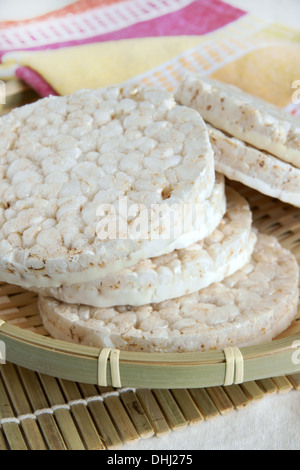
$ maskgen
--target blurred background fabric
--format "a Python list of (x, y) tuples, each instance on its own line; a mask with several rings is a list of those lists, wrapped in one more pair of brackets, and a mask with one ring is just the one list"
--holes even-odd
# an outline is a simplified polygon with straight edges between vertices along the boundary
[(293, 84), (300, 75), (300, 30), (254, 14), (220, 0), (80, 0), (76, 2), (62, 2), (61, 8), (43, 12), (42, 3), (36, 17), (14, 20), (0, 15), (0, 80), (15, 76), (27, 83), (41, 96), (69, 94), (81, 88), (97, 88), (130, 80), (144, 83), (151, 86), (161, 86), (173, 92), (186, 72), (191, 71), (211, 76), (238, 86), (294, 113), (299, 113), (299, 106), (292, 104)]

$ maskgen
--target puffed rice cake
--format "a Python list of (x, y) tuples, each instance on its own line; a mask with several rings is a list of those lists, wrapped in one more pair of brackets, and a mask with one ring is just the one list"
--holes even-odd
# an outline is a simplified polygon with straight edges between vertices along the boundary
[(192, 244), (199, 241), (212, 234), (221, 221), (226, 211), (227, 204), (225, 190), (225, 179), (223, 174), (217, 173), (215, 175), (215, 183), (211, 196), (201, 203), (198, 202), (197, 197), (195, 203), (196, 209), (195, 214), (196, 216), (192, 218), (192, 223), (188, 224), (187, 225), (188, 230), (167, 246), (161, 253), (157, 252), (156, 256), (169, 253), (175, 250), (186, 248)]
[(230, 187), (226, 189), (227, 212), (219, 225), (212, 235), (184, 249), (174, 251), (168, 254), (141, 261), (131, 268), (127, 268), (98, 281), (73, 285), (63, 285), (58, 288), (41, 289), (40, 293), (44, 296), (49, 296), (68, 303), (75, 303), (104, 308), (122, 305), (138, 306), (153, 303), (157, 303), (191, 293), (220, 281), (242, 268), (250, 260), (256, 240), (256, 236), (252, 230), (252, 214), (248, 202)]
[(180, 84), (175, 96), (179, 103), (194, 108), (200, 112), (204, 120), (216, 128), (224, 131), (235, 137), (269, 153), (280, 159), (300, 168), (300, 120), (287, 112), (261, 99), (247, 93), (235, 86), (213, 79), (192, 74), (188, 74)]
[(215, 166), (216, 170), (223, 174), (228, 178), (232, 180), (238, 181), (264, 194), (300, 208), (300, 169), (269, 154), (239, 140), (207, 124), (208, 129), (215, 156)]
[[(124, 87), (114, 86), (99, 90), (82, 90), (69, 96), (43, 98), (34, 103), (15, 109), (0, 119), (0, 280), (26, 287), (46, 287), (94, 280), (168, 250), (168, 246), (185, 231), (178, 221), (183, 205), (204, 202), (212, 194), (215, 178), (213, 154), (206, 126), (197, 111), (176, 104), (173, 96), (165, 90), (128, 85)], [(125, 237), (100, 238), (97, 231), (98, 223), (97, 209), (103, 204), (107, 204), (117, 212), (117, 219), (125, 229)], [(118, 212), (117, 201), (126, 196), (129, 208), (141, 204), (148, 210), (148, 229), (142, 239), (126, 236), (138, 217), (127, 212), (125, 218)], [(169, 209), (176, 206), (173, 227), (168, 227), (162, 217), (154, 235), (150, 207), (161, 204)], [(172, 230), (178, 229), (175, 236), (162, 236)]]
[(299, 268), (296, 260), (292, 253), (282, 247), (276, 238), (258, 234), (258, 239), (250, 262), (241, 269), (221, 282), (213, 284), (194, 293), (160, 303), (136, 307), (127, 306), (106, 308), (95, 308), (83, 305), (63, 303), (50, 297), (39, 296), (39, 309), (45, 328), (55, 338), (97, 347), (117, 348), (123, 350), (153, 352), (180, 352), (212, 350), (219, 350), (229, 346), (239, 347), (267, 342), (271, 340), (288, 327), (296, 315), (299, 295)]

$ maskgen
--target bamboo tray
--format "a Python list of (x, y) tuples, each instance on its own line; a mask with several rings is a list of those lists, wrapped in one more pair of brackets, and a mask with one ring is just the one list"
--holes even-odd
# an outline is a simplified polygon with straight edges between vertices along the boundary
[[(52, 339), (43, 327), (38, 311), (36, 295), (19, 287), (1, 283), (0, 288), (0, 318), (6, 322), (0, 329), (0, 340), (5, 341), (7, 361), (30, 370), (62, 379), (91, 384), (98, 384), (98, 365), (99, 349)], [(120, 374), (123, 387), (173, 389), (223, 386), (226, 370), (226, 363), (223, 351), (195, 353), (141, 353), (120, 351)], [(240, 348), (244, 358), (244, 383), (276, 376), (291, 375), (300, 372), (300, 361), (293, 361), (293, 356), (300, 340), (300, 308), (298, 314), (290, 328), (273, 341), (265, 344), (250, 347)], [(254, 224), (261, 232), (278, 237), (283, 246), (293, 251), (300, 265), (300, 210), (294, 207), (263, 195), (240, 184), (229, 183), (249, 200), (253, 214)], [(107, 385), (113, 385), (109, 366), (107, 372)], [(17, 95), (14, 87), (12, 97)]]

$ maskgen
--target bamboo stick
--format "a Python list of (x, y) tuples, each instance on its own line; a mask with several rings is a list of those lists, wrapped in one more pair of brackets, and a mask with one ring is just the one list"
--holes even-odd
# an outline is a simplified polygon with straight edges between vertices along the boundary
[(0, 451), (8, 450), (8, 446), (5, 438), (1, 428), (0, 429)]
[(7, 423), (2, 425), (3, 432), (4, 432), (9, 445), (10, 450), (28, 450), (28, 448), (20, 429), (17, 423)]
[(204, 418), (196, 406), (189, 393), (187, 389), (172, 389), (171, 392), (179, 407), (184, 417), (189, 424), (193, 424), (198, 422), (203, 421)]
[(273, 395), (277, 393), (277, 388), (275, 384), (270, 377), (265, 379), (262, 379), (257, 381), (257, 382), (262, 389), (263, 389), (265, 394), (268, 395)]
[(4, 284), (0, 286), (0, 295), (3, 296), (10, 296), (14, 294), (18, 294), (26, 291), (22, 287), (10, 284)]
[[(28, 448), (20, 429), (18, 423), (12, 422), (2, 423), (2, 429), (8, 443), (10, 450), (27, 450)], [(0, 419), (5, 418), (14, 418), (14, 413), (5, 390), (4, 385), (0, 378)]]
[(32, 292), (28, 291), (27, 291), (17, 294), (10, 297), (9, 298), (10, 301), (14, 307), (20, 307), (25, 306), (29, 304), (33, 303), (33, 300), (36, 299), (36, 294)]
[(147, 389), (141, 389), (136, 391), (139, 400), (142, 405), (147, 416), (153, 428), (155, 433), (157, 437), (162, 437), (166, 435), (171, 431), (160, 408), (153, 395), (151, 391)]
[(289, 380), (292, 384), (293, 386), (296, 390), (300, 390), (300, 374), (292, 374), (294, 375), (289, 375), (287, 376)]
[(153, 393), (168, 423), (169, 427), (173, 430), (181, 430), (187, 426), (187, 422), (185, 419), (171, 393), (170, 390), (162, 389), (154, 389)]
[(147, 416), (138, 399), (138, 398), (134, 392), (129, 390), (129, 391), (121, 393), (120, 397), (123, 404), (135, 427), (138, 433), (141, 438), (149, 438), (154, 435), (154, 431)]
[(239, 385), (233, 385), (225, 387), (224, 388), (225, 392), (226, 392), (234, 406), (238, 410), (245, 407), (246, 406), (250, 403), (250, 401), (246, 395), (244, 393), (242, 389)]
[[(74, 450), (84, 450), (84, 446), (81, 439), (74, 421), (69, 409), (62, 409), (56, 408), (54, 411), (54, 415), (63, 438), (66, 445), (67, 449)], [(40, 379), (48, 399), (50, 406), (65, 405), (66, 403), (57, 381), (55, 378), (43, 374), (39, 374)]]
[[(119, 449), (123, 444), (117, 431), (103, 402), (98, 400), (93, 401), (89, 401), (88, 406), (90, 412), (97, 427), (100, 436), (106, 448), (110, 450)], [(80, 389), (82, 394), (85, 398), (90, 397), (95, 397), (100, 396), (97, 387), (91, 384), (87, 384), (79, 383), (78, 385)]]
[[(91, 416), (86, 405), (81, 403), (77, 404), (73, 404), (71, 407), (71, 411), (74, 418), (77, 424), (81, 437), (84, 442), (87, 449), (90, 450), (104, 450), (105, 448), (103, 441), (99, 435)], [(64, 380), (60, 380), (59, 382), (61, 386), (67, 402), (81, 400), (82, 398), (76, 383), (69, 381)]]
[(240, 385), (245, 394), (248, 398), (254, 401), (257, 400), (264, 398), (264, 393), (263, 391), (255, 381), (251, 381), (253, 382), (246, 382)]
[(221, 415), (227, 415), (233, 411), (234, 410), (234, 406), (230, 400), (224, 389), (224, 387), (210, 387), (212, 388), (207, 388), (206, 390), (211, 399)]
[(18, 368), (24, 386), (32, 406), (36, 413), (37, 420), (42, 431), (45, 440), (50, 450), (65, 450), (66, 446), (59, 430), (56, 422), (52, 413), (37, 413), (38, 410), (49, 409), (49, 404), (44, 394), (36, 374), (29, 370), (22, 368)]
[(286, 393), (292, 390), (293, 387), (290, 381), (286, 377), (282, 376), (278, 377), (272, 377), (272, 379), (276, 386), (279, 393), (282, 394)]
[(210, 397), (207, 391), (203, 388), (204, 389), (190, 389), (189, 391), (201, 413), (207, 421), (208, 420), (209, 420), (218, 416), (219, 416), (219, 411)]
[[(32, 409), (28, 401), (21, 384), (15, 368), (12, 364), (8, 363), (1, 367), (1, 374), (13, 406), (17, 415), (32, 415)], [(36, 420), (31, 418), (21, 420), (20, 426), (28, 444), (29, 449), (34, 450), (46, 450), (48, 448)]]
[(121, 438), (124, 442), (129, 443), (133, 443), (138, 441), (140, 437), (135, 427), (129, 417), (123, 405), (118, 396), (107, 396), (104, 400), (105, 405), (109, 412), (111, 418), (119, 432)]

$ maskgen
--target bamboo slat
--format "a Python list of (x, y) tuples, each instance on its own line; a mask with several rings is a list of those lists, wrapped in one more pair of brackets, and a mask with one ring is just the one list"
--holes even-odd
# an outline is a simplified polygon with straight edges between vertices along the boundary
[[(97, 427), (100, 436), (106, 447), (111, 450), (118, 449), (122, 446), (122, 441), (114, 424), (103, 401), (95, 400), (91, 400), (88, 404), (88, 408)], [(80, 389), (83, 396), (88, 397), (94, 397), (101, 396), (94, 385), (88, 384), (79, 384)]]
[(275, 384), (270, 377), (265, 379), (262, 379), (257, 381), (259, 385), (264, 391), (265, 394), (269, 395), (273, 395), (277, 393), (277, 388)]
[(201, 421), (204, 419), (202, 415), (199, 410), (196, 406), (189, 393), (187, 389), (175, 389), (171, 391), (180, 409), (186, 420), (189, 424), (193, 424)]
[(133, 443), (139, 440), (139, 435), (134, 425), (126, 411), (119, 397), (113, 395), (105, 398), (104, 401), (107, 408), (116, 428), (118, 428), (119, 433), (123, 441), (130, 443)]
[(289, 380), (293, 386), (296, 390), (300, 390), (300, 374), (293, 374), (295, 375), (291, 375), (287, 376)]
[(282, 377), (273, 377), (272, 379), (275, 384), (277, 388), (279, 393), (286, 393), (292, 390), (293, 387), (290, 381), (284, 376), (280, 376)]
[(180, 430), (186, 427), (187, 423), (176, 402), (172, 396), (170, 390), (160, 389), (153, 390), (153, 394), (163, 413), (169, 426), (173, 430)]
[(211, 398), (206, 389), (202, 388), (203, 389), (191, 389), (190, 392), (200, 411), (206, 420), (209, 420), (219, 415), (218, 409), (215, 405)]
[(0, 431), (0, 451), (8, 450), (8, 446), (6, 440), (2, 431), (2, 428)]
[(120, 396), (122, 402), (138, 433), (141, 438), (148, 438), (154, 435), (154, 431), (145, 412), (136, 395), (132, 390), (127, 390), (129, 391), (123, 392)]
[[(9, 446), (10, 450), (27, 450), (27, 446), (20, 428), (17, 422), (3, 422), (2, 425), (2, 429)], [(14, 414), (7, 394), (5, 390), (3, 382), (0, 379), (0, 419), (6, 419), (11, 418)]]
[(226, 415), (230, 413), (234, 410), (234, 406), (230, 400), (223, 387), (214, 387), (206, 389), (206, 390), (211, 399), (221, 415)]
[(55, 408), (53, 412), (62, 436), (66, 445), (67, 449), (72, 450), (84, 450), (84, 446), (81, 439), (74, 421), (70, 412), (70, 409), (66, 408), (59, 408), (60, 405), (65, 406), (66, 404), (63, 395), (55, 378), (42, 374), (39, 375), (40, 379), (44, 389), (47, 394), (50, 406), (54, 406)]
[(17, 423), (14, 423), (10, 422), (12, 423), (7, 423), (2, 425), (2, 428), (9, 445), (9, 449), (12, 450), (28, 450), (27, 444), (26, 443), (24, 439), (20, 428)]
[(44, 437), (50, 450), (65, 450), (66, 447), (54, 417), (52, 413), (46, 413), (38, 414), (39, 410), (49, 408), (49, 404), (46, 397), (43, 392), (37, 376), (34, 372), (23, 368), (18, 368), (27, 394), (30, 399), (33, 409), (36, 410), (36, 418), (42, 431)]
[(239, 385), (232, 385), (230, 386), (224, 387), (224, 389), (229, 397), (235, 408), (239, 410), (240, 409), (246, 406), (250, 403), (250, 401)]
[[(71, 408), (73, 416), (77, 424), (77, 426), (80, 431), (81, 437), (84, 441), (86, 449), (91, 450), (103, 450), (105, 447), (103, 442), (98, 432), (85, 404), (79, 402), (76, 404), (74, 403)], [(80, 393), (76, 383), (64, 380), (59, 380), (64, 394), (68, 402), (82, 400), (82, 397)]]
[(6, 83), (5, 91), (6, 93), (6, 98), (12, 96), (14, 96), (25, 91), (27, 91), (30, 89), (28, 85), (27, 85), (23, 82), (19, 80), (11, 80), (7, 82)]
[[(18, 416), (31, 415), (33, 410), (29, 403), (21, 383), (15, 367), (11, 364), (5, 364), (7, 365), (1, 369), (2, 377), (4, 382), (14, 409)], [(36, 420), (31, 418), (21, 420), (20, 425), (30, 450), (44, 450), (48, 449), (47, 445), (39, 426)]]
[(151, 391), (147, 389), (141, 389), (136, 391), (137, 396), (139, 399), (143, 407), (154, 430), (154, 432), (158, 437), (162, 437), (166, 435), (171, 431), (160, 408)]
[(255, 381), (251, 381), (253, 382), (246, 382), (242, 384), (241, 383), (241, 387), (247, 397), (251, 400), (259, 400), (263, 398), (264, 397), (264, 393), (263, 391)]

